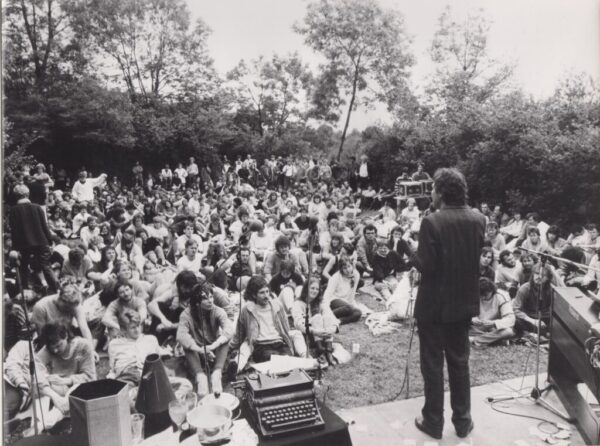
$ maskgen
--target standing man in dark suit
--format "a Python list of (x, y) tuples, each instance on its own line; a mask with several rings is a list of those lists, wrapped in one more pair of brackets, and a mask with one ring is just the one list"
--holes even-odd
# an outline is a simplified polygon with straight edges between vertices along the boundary
[(16, 185), (13, 191), (17, 204), (10, 209), (9, 218), (13, 247), (21, 256), (21, 264), (20, 269), (23, 288), (27, 288), (29, 267), (35, 272), (39, 279), (41, 286), (54, 292), (58, 291), (58, 283), (50, 266), (50, 260), (51, 252), (50, 248), (51, 234), (47, 224), (45, 213), (40, 205), (32, 203), (29, 199), (30, 190), (26, 185)]
[(467, 185), (464, 176), (455, 168), (442, 168), (435, 173), (432, 200), (437, 211), (424, 218), (420, 226), (418, 250), (414, 261), (422, 276), (415, 304), (415, 315), (420, 343), (420, 361), (424, 384), (425, 402), (421, 417), (415, 418), (415, 424), (420, 430), (437, 439), (441, 439), (443, 430), (444, 384), (443, 371), (445, 354), (448, 369), (453, 423), (459, 437), (464, 438), (474, 429), (470, 411), (469, 340), (468, 333), (471, 317), (479, 315), (479, 294), (478, 281), (480, 252), (484, 242), (485, 220), (484, 216), (473, 211), (466, 205), (467, 195)]

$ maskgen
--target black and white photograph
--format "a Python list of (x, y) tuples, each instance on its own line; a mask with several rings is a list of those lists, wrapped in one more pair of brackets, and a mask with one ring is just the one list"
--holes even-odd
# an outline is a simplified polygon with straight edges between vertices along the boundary
[(1, 0), (2, 282), (2, 442), (8, 446), (508, 446), (580, 446), (600, 443), (600, 0)]

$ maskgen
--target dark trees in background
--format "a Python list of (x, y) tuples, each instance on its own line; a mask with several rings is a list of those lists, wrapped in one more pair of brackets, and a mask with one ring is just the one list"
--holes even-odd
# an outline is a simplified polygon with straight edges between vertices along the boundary
[[(260, 159), (272, 154), (333, 157), (368, 154), (381, 188), (390, 188), (404, 166), (412, 171), (420, 159), (431, 174), (438, 167), (456, 165), (467, 174), (472, 204), (485, 200), (508, 209), (537, 210), (546, 221), (560, 223), (600, 221), (600, 88), (583, 75), (565, 79), (550, 98), (539, 100), (529, 97), (511, 85), (511, 66), (490, 59), (487, 50), (488, 23), (480, 12), (456, 22), (446, 10), (432, 39), (431, 56), (437, 70), (423, 95), (417, 95), (406, 86), (407, 70), (412, 63), (400, 15), (381, 11), (374, 2), (326, 0), (311, 4), (300, 30), (309, 46), (325, 56), (326, 63), (314, 76), (296, 54), (271, 56), (239, 65), (225, 80), (215, 74), (206, 44), (209, 28), (201, 21), (191, 22), (183, 0), (7, 0), (4, 7), (4, 99), (3, 142), (6, 171), (32, 164), (33, 159), (65, 168), (74, 176), (83, 164), (94, 173), (128, 175), (135, 160), (143, 161), (147, 172), (156, 172), (167, 162), (173, 165), (192, 156), (218, 170), (223, 154), (231, 158), (251, 152)], [(361, 131), (348, 131), (351, 114), (358, 105), (386, 104), (395, 119), (391, 125), (373, 125)]]

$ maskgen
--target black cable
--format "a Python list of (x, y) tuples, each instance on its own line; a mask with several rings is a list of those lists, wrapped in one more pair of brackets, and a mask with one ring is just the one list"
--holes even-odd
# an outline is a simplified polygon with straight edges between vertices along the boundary
[(412, 345), (413, 340), (416, 326), (414, 322), (414, 317), (411, 322), (410, 334), (406, 360), (404, 370), (404, 375), (400, 390), (387, 402), (396, 400), (402, 393), (404, 389), (405, 385), (407, 385), (407, 397), (408, 399), (409, 385), (409, 372), (410, 360)]
[(556, 422), (546, 419), (529, 415), (505, 411), (499, 409), (494, 406), (496, 404), (500, 402), (492, 402), (491, 401), (490, 406), (494, 411), (505, 414), (518, 417), (536, 420), (546, 424), (550, 424), (558, 428), (558, 424)]
[[(542, 433), (550, 435), (554, 435), (562, 430), (556, 425), (556, 424), (545, 421), (541, 421), (543, 422), (538, 423), (537, 427)], [(554, 432), (549, 432), (542, 429), (541, 426), (546, 425), (544, 424), (549, 424), (555, 428), (556, 430), (552, 431)]]

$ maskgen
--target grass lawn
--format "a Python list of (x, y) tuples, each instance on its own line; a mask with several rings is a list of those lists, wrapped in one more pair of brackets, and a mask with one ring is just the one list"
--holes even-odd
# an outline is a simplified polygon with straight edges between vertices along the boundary
[[(405, 323), (399, 331), (376, 337), (371, 334), (362, 320), (361, 323), (343, 325), (336, 339), (350, 352), (353, 341), (360, 344), (360, 353), (349, 363), (330, 368), (326, 371), (323, 381), (325, 387), (329, 386), (327, 397), (327, 404), (334, 409), (349, 408), (377, 404), (406, 398), (406, 387), (399, 396), (403, 380), (410, 334), (409, 324)], [(527, 346), (511, 345), (477, 349), (471, 349), (470, 366), (472, 387), (518, 377), (523, 375), (527, 356), (531, 351), (526, 374), (535, 374), (535, 350)], [(419, 352), (418, 337), (415, 333), (409, 367), (410, 387), (410, 398), (423, 395), (423, 383), (419, 366)], [(362, 295), (357, 299), (375, 310), (384, 310), (383, 306), (367, 295)], [(545, 372), (547, 365), (547, 352), (542, 350), (540, 370)]]
[[(360, 343), (360, 352), (349, 363), (328, 368), (323, 374), (323, 387), (326, 391), (326, 404), (334, 410), (377, 404), (406, 398), (406, 387), (399, 396), (404, 375), (410, 332), (408, 321), (399, 331), (375, 337), (369, 331), (363, 320), (359, 322), (341, 326), (340, 332), (336, 337), (336, 342), (341, 343), (350, 353), (353, 343)], [(529, 346), (512, 345), (471, 350), (471, 382), (473, 386), (514, 378), (535, 373), (535, 350)], [(419, 368), (418, 337), (415, 333), (410, 360), (410, 398), (423, 395), (423, 384)], [(376, 311), (385, 310), (384, 306), (368, 295), (358, 295), (358, 300)], [(11, 444), (20, 438), (23, 430), (30, 422), (23, 422), (14, 433), (6, 438), (5, 444)], [(108, 360), (102, 357), (97, 369), (99, 378), (103, 378), (108, 370)], [(547, 352), (542, 350), (540, 370), (545, 372), (547, 365)], [(531, 354), (526, 371), (525, 366), (528, 354)], [(173, 360), (165, 360), (166, 364), (171, 365)]]

